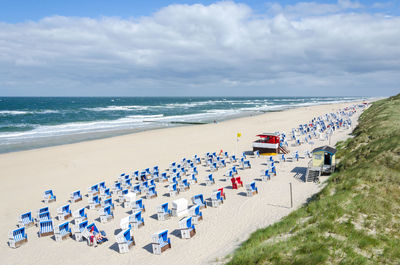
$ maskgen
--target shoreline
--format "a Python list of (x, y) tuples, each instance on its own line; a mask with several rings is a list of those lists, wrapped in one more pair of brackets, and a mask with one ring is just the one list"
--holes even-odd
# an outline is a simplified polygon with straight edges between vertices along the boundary
[[(64, 264), (85, 263), (108, 264), (112, 263), (125, 264), (158, 264), (162, 262), (168, 264), (203, 264), (225, 255), (226, 245), (232, 246), (245, 240), (245, 237), (258, 228), (264, 227), (279, 220), (301, 205), (321, 188), (313, 183), (305, 183), (294, 178), (293, 168), (307, 165), (306, 159), (302, 159), (298, 162), (278, 165), (278, 176), (267, 182), (255, 181), (261, 192), (256, 196), (247, 198), (242, 195), (243, 190), (236, 191), (228, 188), (230, 184), (221, 179), (226, 170), (222, 169), (215, 173), (217, 184), (210, 187), (201, 185), (207, 173), (204, 167), (200, 167), (199, 184), (193, 185), (189, 191), (173, 198), (164, 195), (167, 190), (165, 184), (157, 183), (158, 198), (145, 201), (147, 211), (144, 215), (146, 226), (134, 232), (137, 245), (127, 254), (121, 255), (115, 251), (115, 233), (119, 228), (119, 220), (127, 214), (121, 206), (116, 206), (114, 221), (106, 224), (95, 222), (99, 229), (106, 231), (110, 241), (96, 248), (90, 248), (84, 243), (69, 239), (61, 243), (55, 242), (50, 238), (36, 238), (37, 228), (28, 228), (29, 243), (15, 250), (4, 244), (0, 247), (0, 253), (6, 264), (46, 264), (55, 259), (62, 259)], [(300, 123), (308, 122), (312, 118), (356, 103), (352, 102), (304, 107), (225, 121), (220, 123), (197, 126), (181, 126), (147, 131), (103, 139), (4, 154), (0, 154), (0, 162), (3, 184), (0, 188), (0, 204), (4, 214), (0, 223), (0, 236), (5, 241), (9, 232), (15, 224), (18, 214), (29, 210), (33, 212), (45, 205), (40, 202), (44, 190), (52, 188), (57, 196), (57, 202), (49, 205), (54, 217), (57, 208), (64, 204), (68, 200), (70, 192), (79, 189), (85, 194), (88, 187), (103, 180), (109, 187), (120, 173), (159, 165), (161, 173), (172, 162), (197, 154), (201, 156), (205, 153), (222, 149), (234, 154), (236, 148), (241, 151), (249, 151), (256, 134), (266, 131), (289, 131)], [(188, 199), (195, 194), (202, 192), (207, 199), (213, 190), (222, 186), (227, 195), (227, 201), (217, 209), (211, 207), (203, 210), (204, 221), (196, 227), (197, 235), (188, 241), (170, 234), (173, 248), (159, 256), (149, 253), (150, 234), (167, 227), (172, 234), (178, 225), (178, 217), (163, 222), (155, 220), (153, 216), (157, 205), (183, 197)], [(263, 166), (262, 160), (253, 160), (255, 169), (239, 171), (245, 183), (257, 178)], [(294, 209), (279, 206), (288, 206), (287, 184), (293, 181), (294, 191)], [(348, 136), (349, 131), (341, 131), (331, 140), (335, 142)], [(90, 221), (98, 218), (98, 211), (87, 210)], [(73, 210), (87, 204), (86, 196), (80, 204), (72, 204)], [(236, 143), (236, 135), (239, 131), (243, 135)], [(182, 255), (190, 251), (192, 256)], [(311, 149), (307, 144), (301, 147)], [(316, 146), (324, 143), (317, 141)], [(15, 193), (24, 195), (15, 197)]]
[[(46, 137), (38, 137), (34, 142), (32, 138), (24, 142), (5, 144), (0, 147), (0, 155), (3, 154), (41, 149), (51, 147), (60, 146), (98, 140), (111, 138), (143, 132), (177, 127), (210, 124), (214, 122), (212, 120), (203, 123), (189, 122), (180, 122), (172, 121), (167, 123), (167, 125), (163, 125), (159, 122), (148, 122), (148, 124), (154, 124), (154, 127), (150, 126), (145, 128), (122, 129), (92, 132), (85, 132), (65, 135)], [(217, 119), (217, 123), (220, 123), (232, 120), (255, 116), (263, 115), (269, 113), (281, 112), (295, 109), (315, 106), (353, 103), (367, 100), (371, 102), (377, 100), (377, 98), (368, 98), (362, 100), (358, 99), (340, 102), (330, 103), (320, 103), (311, 105), (290, 107), (290, 105), (283, 108), (285, 109), (262, 111), (264, 110), (256, 111), (242, 111), (241, 113)]]

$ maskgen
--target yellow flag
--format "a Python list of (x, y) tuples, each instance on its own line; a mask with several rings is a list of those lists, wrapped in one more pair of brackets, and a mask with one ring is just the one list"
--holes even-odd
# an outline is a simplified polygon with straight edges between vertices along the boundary
[(241, 133), (237, 133), (237, 136), (238, 138), (242, 136), (242, 134)]

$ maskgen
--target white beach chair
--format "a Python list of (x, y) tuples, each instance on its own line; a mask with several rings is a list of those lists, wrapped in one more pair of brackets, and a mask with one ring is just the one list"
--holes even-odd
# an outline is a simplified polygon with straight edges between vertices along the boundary
[(58, 220), (66, 220), (72, 216), (70, 208), (70, 205), (68, 204), (65, 205), (57, 209), (57, 214)]
[(168, 210), (168, 203), (164, 203), (157, 207), (157, 219), (163, 221), (167, 219), (169, 219), (172, 214), (172, 212), (169, 208)]
[(69, 221), (65, 222), (56, 226), (54, 229), (55, 240), (58, 242), (60, 242), (70, 237), (71, 237), (72, 233), (71, 234), (71, 229), (69, 226), (70, 223), (68, 222)]
[(86, 220), (87, 220), (87, 213), (86, 215), (85, 210), (86, 208), (84, 207), (79, 209), (78, 209), (73, 212), (72, 211), (72, 216), (74, 220), (75, 224), (81, 223), (82, 222)]
[(109, 206), (102, 208), (102, 209), (100, 213), (100, 222), (102, 223), (106, 223), (114, 219), (114, 215), (111, 209), (111, 206)]
[(171, 244), (170, 239), (168, 236), (168, 230), (162, 230), (158, 232), (153, 234), (151, 238), (152, 240), (152, 245), (153, 253), (159, 255), (163, 252), (170, 248), (171, 248)]
[(9, 239), (8, 242), (10, 248), (17, 248), (24, 244), (28, 242), (28, 238), (26, 233), (25, 231), (25, 227), (22, 227), (15, 229), (10, 232), (8, 238)]
[(188, 210), (189, 216), (191, 216), (194, 224), (199, 224), (200, 221), (203, 220), (203, 216), (201, 211), (200, 210), (200, 205), (194, 204), (196, 205), (191, 206)]
[(181, 238), (184, 239), (189, 239), (193, 237), (196, 233), (195, 225), (193, 224), (192, 223), (192, 217), (190, 216), (191, 217), (186, 217), (182, 218), (179, 222), (179, 227), (181, 234)]
[(20, 215), (19, 218), (17, 226), (19, 227), (23, 227), (28, 228), (34, 226), (34, 220), (31, 212), (27, 212)]
[(175, 216), (180, 217), (188, 214), (188, 202), (186, 199), (182, 198), (175, 200), (172, 203), (172, 215)]
[(129, 228), (122, 231), (116, 235), (116, 240), (118, 244), (119, 253), (128, 253), (129, 251), (135, 244), (134, 235), (133, 237), (132, 230)]
[(75, 222), (75, 224), (72, 228), (72, 232), (74, 237), (76, 241), (81, 242), (83, 239), (82, 234), (85, 229), (86, 228), (88, 224), (88, 220), (84, 220), (86, 221), (79, 222)]
[(223, 199), (221, 195), (221, 191), (217, 190), (219, 191), (214, 191), (211, 196), (211, 203), (212, 207), (218, 207), (222, 202), (223, 204)]
[(249, 184), (247, 184), (245, 185), (246, 189), (246, 193), (248, 197), (252, 197), (254, 195), (258, 193), (258, 188), (256, 186), (254, 181)]

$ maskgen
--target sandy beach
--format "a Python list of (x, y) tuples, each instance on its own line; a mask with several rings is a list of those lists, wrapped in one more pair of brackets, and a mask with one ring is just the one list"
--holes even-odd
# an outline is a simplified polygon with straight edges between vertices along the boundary
[[(87, 246), (86, 242), (78, 242), (71, 238), (62, 242), (57, 242), (51, 237), (37, 238), (38, 227), (27, 228), (28, 243), (16, 249), (9, 248), (7, 244), (8, 233), (15, 228), (19, 214), (30, 210), (36, 217), (36, 210), (46, 205), (42, 201), (43, 191), (52, 188), (57, 197), (57, 202), (49, 204), (53, 218), (56, 216), (56, 209), (67, 203), (71, 192), (78, 189), (85, 195), (89, 186), (104, 181), (109, 188), (121, 173), (130, 174), (134, 171), (157, 165), (163, 173), (171, 162), (178, 161), (185, 157), (190, 159), (196, 154), (203, 157), (206, 152), (216, 152), (222, 149), (230, 154), (252, 150), (251, 144), (259, 133), (266, 132), (284, 131), (288, 133), (300, 123), (306, 123), (315, 117), (341, 109), (356, 103), (333, 104), (304, 107), (278, 112), (272, 112), (261, 115), (230, 120), (214, 124), (196, 125), (153, 130), (110, 138), (0, 155), (0, 174), (2, 182), (0, 189), (0, 207), (2, 211), (0, 222), (0, 236), (3, 242), (0, 248), (1, 264), (194, 264), (208, 264), (216, 261), (231, 252), (255, 230), (272, 224), (302, 205), (314, 194), (320, 190), (326, 177), (321, 178), (321, 183), (304, 182), (298, 173), (308, 164), (309, 159), (302, 158), (297, 162), (277, 163), (277, 175), (267, 182), (260, 181), (260, 171), (265, 167), (266, 157), (250, 158), (253, 168), (239, 171), (239, 175), (245, 184), (255, 180), (259, 191), (258, 196), (246, 197), (244, 188), (232, 191), (230, 182), (226, 182), (223, 176), (229, 166), (213, 173), (217, 184), (210, 186), (204, 186), (204, 179), (208, 173), (208, 167), (199, 166), (198, 184), (191, 185), (190, 190), (171, 198), (167, 195), (168, 183), (156, 183), (158, 197), (150, 200), (144, 199), (146, 210), (143, 214), (145, 226), (134, 232), (136, 244), (127, 254), (119, 254), (115, 238), (116, 232), (120, 231), (119, 220), (131, 213), (116, 202), (115, 220), (105, 224), (98, 222), (99, 214), (97, 210), (87, 210), (89, 220), (94, 221), (99, 229), (107, 233), (109, 241), (95, 248)], [(165, 221), (157, 221), (156, 216), (156, 207), (162, 203), (182, 198), (190, 199), (195, 194), (202, 193), (208, 200), (213, 190), (223, 187), (227, 197), (224, 204), (217, 208), (208, 207), (202, 210), (204, 219), (196, 228), (197, 233), (193, 238), (186, 240), (179, 237), (177, 231), (179, 217), (173, 217)], [(151, 253), (151, 234), (162, 229), (169, 229), (172, 248), (159, 256)], [(305, 150), (310, 150), (329, 142), (315, 139), (314, 145), (304, 144), (298, 147), (289, 147), (290, 152), (298, 151), (303, 158)], [(352, 131), (341, 129), (334, 133), (330, 141), (332, 147), (337, 141), (346, 139)], [(86, 195), (81, 202), (71, 204), (72, 210), (87, 206), (88, 202)], [(289, 183), (293, 184), (293, 199), (294, 207), (290, 209)], [(358, 109), (356, 115), (352, 117), (354, 124), (361, 113)], [(236, 135), (239, 131), (242, 135), (239, 142), (236, 141)], [(55, 224), (62, 223), (56, 219)]]

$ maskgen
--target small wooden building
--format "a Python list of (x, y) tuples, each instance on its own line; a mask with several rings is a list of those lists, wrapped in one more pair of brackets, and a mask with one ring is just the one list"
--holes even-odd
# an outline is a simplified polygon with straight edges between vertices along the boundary
[(261, 138), (253, 142), (253, 151), (258, 151), (261, 153), (278, 153), (279, 146), (280, 142), (280, 134), (278, 133), (264, 133), (257, 135), (257, 137)]
[(335, 154), (337, 150), (335, 148), (328, 146), (324, 146), (316, 148), (312, 151), (312, 167), (317, 167), (322, 168), (322, 172), (326, 173), (330, 173), (334, 171), (336, 163), (335, 158)]
[(306, 175), (306, 181), (314, 181), (318, 180), (320, 175), (324, 173), (330, 174), (330, 173), (334, 172), (336, 164), (335, 154), (337, 150), (335, 148), (328, 146), (320, 146), (322, 147), (315, 148), (312, 152), (312, 159), (309, 163)]

